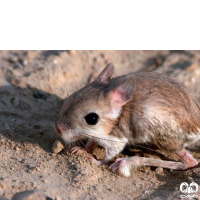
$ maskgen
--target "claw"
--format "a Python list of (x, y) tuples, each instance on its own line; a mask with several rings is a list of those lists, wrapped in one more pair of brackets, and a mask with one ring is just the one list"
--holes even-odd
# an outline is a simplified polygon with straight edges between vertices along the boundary
[(77, 147), (73, 147), (71, 150), (72, 155), (73, 154), (77, 154), (88, 153), (88, 150), (85, 148), (79, 147), (75, 146)]

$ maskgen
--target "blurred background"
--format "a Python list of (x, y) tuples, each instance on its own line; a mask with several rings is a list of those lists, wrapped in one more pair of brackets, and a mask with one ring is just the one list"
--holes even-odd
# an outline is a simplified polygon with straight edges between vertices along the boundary
[(81, 51), (69, 50), (67, 51), (53, 50), (51, 51), (0, 51), (0, 83), (2, 87), (5, 84), (10, 84), (14, 86), (18, 86), (24, 88), (35, 88), (53, 94), (55, 94), (62, 98), (66, 95), (66, 91), (70, 92), (70, 93), (93, 80), (101, 70), (105, 67), (107, 63), (112, 62), (115, 67), (115, 76), (116, 76), (132, 72), (145, 71), (154, 71), (166, 74), (177, 79), (192, 89), (198, 97), (198, 87), (200, 72), (200, 51), (122, 51)]

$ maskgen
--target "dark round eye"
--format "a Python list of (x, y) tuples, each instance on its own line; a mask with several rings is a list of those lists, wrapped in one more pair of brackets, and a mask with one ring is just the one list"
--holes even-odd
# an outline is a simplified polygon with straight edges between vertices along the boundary
[(87, 124), (92, 125), (96, 125), (98, 121), (99, 117), (96, 113), (91, 113), (85, 116), (85, 121), (86, 119)]

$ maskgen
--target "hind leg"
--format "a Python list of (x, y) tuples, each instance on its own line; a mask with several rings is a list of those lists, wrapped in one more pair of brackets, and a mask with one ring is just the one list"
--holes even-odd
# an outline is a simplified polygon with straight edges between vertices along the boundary
[(192, 168), (194, 168), (198, 166), (198, 162), (194, 159), (192, 155), (184, 149), (180, 150), (182, 151), (177, 152), (177, 154), (180, 158), (182, 162), (183, 166), (179, 169), (176, 170), (186, 170)]
[(182, 162), (179, 162), (165, 161), (157, 159), (140, 157), (135, 156), (133, 157), (117, 159), (110, 167), (110, 168), (113, 172), (118, 173), (122, 175), (127, 177), (131, 175), (130, 172), (133, 168), (137, 168), (139, 166), (150, 166), (161, 167), (176, 170), (184, 170), (196, 167), (198, 166), (198, 162), (193, 158), (191, 154), (184, 149), (181, 149), (183, 150), (177, 152), (177, 154), (181, 159)]

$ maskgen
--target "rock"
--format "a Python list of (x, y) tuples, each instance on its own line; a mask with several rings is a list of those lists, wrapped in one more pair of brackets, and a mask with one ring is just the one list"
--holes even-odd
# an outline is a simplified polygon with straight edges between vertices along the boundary
[(76, 165), (75, 164), (74, 169), (78, 171), (81, 167), (80, 165)]
[(156, 171), (157, 174), (159, 174), (163, 172), (163, 168), (161, 167), (157, 167), (155, 171)]
[(98, 187), (94, 185), (95, 186), (92, 186), (93, 189), (97, 191), (98, 189)]
[(56, 154), (63, 150), (64, 149), (64, 145), (61, 141), (57, 140), (56, 139), (52, 146), (52, 153), (56, 153)]
[(88, 172), (87, 174), (87, 170), (81, 170), (81, 172), (80, 172), (82, 176), (87, 176)]
[(53, 199), (45, 195), (39, 191), (33, 190), (31, 191), (26, 191), (17, 193), (13, 196), (11, 200), (53, 200)]

